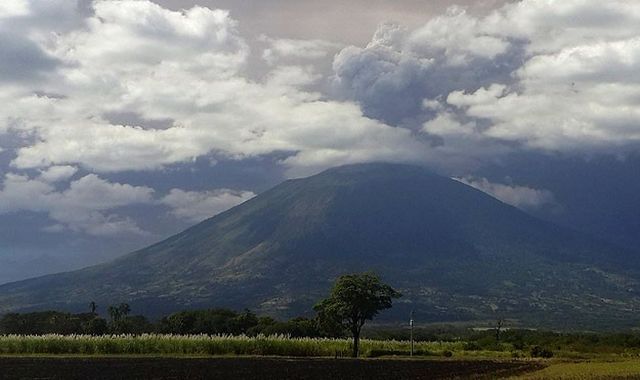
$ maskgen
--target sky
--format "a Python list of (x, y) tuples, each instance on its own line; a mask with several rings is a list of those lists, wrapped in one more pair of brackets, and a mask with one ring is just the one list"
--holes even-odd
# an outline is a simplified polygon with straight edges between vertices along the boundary
[(307, 176), (335, 165), (378, 161), (419, 164), (488, 193), (530, 214), (631, 246), (640, 233), (640, 157), (640, 3), (635, 1), (563, 0), (480, 1), (356, 0), (351, 1), (261, 0), (115, 1), (85, 0), (7, 0), (0, 4), (0, 283), (94, 264), (150, 244), (247, 200), (287, 178)]

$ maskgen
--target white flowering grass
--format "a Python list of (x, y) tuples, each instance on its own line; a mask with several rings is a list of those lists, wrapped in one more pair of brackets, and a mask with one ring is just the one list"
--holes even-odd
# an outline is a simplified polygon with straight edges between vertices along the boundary
[[(40, 354), (81, 355), (239, 355), (317, 357), (349, 356), (351, 349), (351, 341), (347, 339), (301, 338), (291, 338), (287, 336), (259, 336), (255, 337), (222, 335), (211, 336), (207, 335), (173, 335), (145, 334), (143, 335), (116, 335), (98, 336), (76, 335), (49, 335), (33, 336), (11, 335), (0, 336), (0, 355), (36, 355)], [(377, 354), (408, 352), (410, 348), (409, 342), (392, 340), (386, 341), (362, 340), (361, 344), (363, 357)], [(417, 342), (414, 348), (422, 355), (442, 355), (447, 351), (462, 351), (462, 342)]]

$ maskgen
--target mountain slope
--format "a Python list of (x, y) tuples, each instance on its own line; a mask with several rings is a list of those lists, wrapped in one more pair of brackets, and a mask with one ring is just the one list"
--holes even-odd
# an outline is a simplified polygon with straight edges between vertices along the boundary
[(109, 263), (73, 272), (49, 276), (0, 286), (0, 305), (5, 311), (50, 308), (82, 309), (92, 299), (103, 305), (127, 300), (136, 311), (155, 314), (191, 307), (222, 306), (239, 308), (245, 307), (279, 316), (291, 316), (309, 312), (313, 304), (327, 292), (333, 279), (344, 272), (374, 270), (406, 295), (386, 318), (405, 318), (409, 309), (415, 308), (420, 319), (438, 321), (493, 319), (497, 316), (520, 319), (527, 324), (565, 325), (631, 322), (635, 318), (631, 312), (640, 302), (635, 273), (636, 257), (617, 248), (534, 218), (461, 183), (435, 175), (419, 167), (389, 164), (365, 164), (336, 168), (308, 178), (287, 181), (245, 203), (159, 243)]

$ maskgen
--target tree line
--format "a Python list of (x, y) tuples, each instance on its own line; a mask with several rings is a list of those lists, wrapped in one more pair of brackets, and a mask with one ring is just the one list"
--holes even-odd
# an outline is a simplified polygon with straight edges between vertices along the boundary
[(199, 334), (216, 335), (220, 334), (245, 335), (253, 336), (261, 334), (268, 335), (284, 334), (294, 337), (319, 337), (329, 335), (320, 330), (315, 319), (295, 318), (288, 321), (279, 321), (267, 316), (260, 317), (248, 310), (241, 312), (225, 309), (190, 310), (178, 312), (162, 318), (156, 322), (152, 322), (142, 315), (129, 315), (130, 308), (125, 303), (108, 307), (111, 312), (109, 318), (103, 318), (95, 313), (68, 313), (56, 311), (49, 311), (25, 313), (9, 313), (0, 318), (0, 334), (31, 335), (58, 334), (67, 335), (76, 334), (95, 335), (118, 334), (136, 334), (155, 333), (184, 335)]
[(49, 334), (86, 334), (91, 335), (161, 333), (170, 334), (227, 334), (256, 336), (260, 334), (269, 335), (281, 334), (293, 337), (340, 337), (351, 335), (353, 339), (353, 355), (358, 356), (361, 331), (366, 321), (371, 320), (381, 311), (392, 307), (392, 299), (402, 296), (396, 290), (381, 281), (379, 277), (373, 273), (343, 275), (338, 278), (328, 296), (313, 307), (317, 314), (316, 318), (311, 319), (299, 317), (286, 321), (279, 321), (267, 316), (258, 316), (249, 310), (238, 312), (226, 309), (191, 310), (178, 312), (165, 317), (154, 323), (141, 315), (130, 315), (131, 307), (126, 303), (107, 306), (109, 319), (101, 318), (97, 312), (98, 306), (94, 301), (89, 303), (89, 312), (76, 314), (52, 311), (7, 314), (0, 318), (0, 334), (34, 335)]

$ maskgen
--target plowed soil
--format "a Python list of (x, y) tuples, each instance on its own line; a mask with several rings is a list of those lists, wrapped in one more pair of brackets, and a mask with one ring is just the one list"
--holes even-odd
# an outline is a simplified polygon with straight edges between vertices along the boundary
[(362, 379), (372, 380), (383, 379), (399, 380), (406, 379), (478, 379), (507, 377), (522, 374), (542, 368), (540, 363), (523, 361), (461, 360), (435, 361), (423, 360), (375, 359), (353, 360), (349, 359), (247, 358), (192, 358), (104, 357), (2, 357), (0, 361), (0, 379), (183, 379), (255, 379), (266, 380), (299, 379), (319, 380)]

